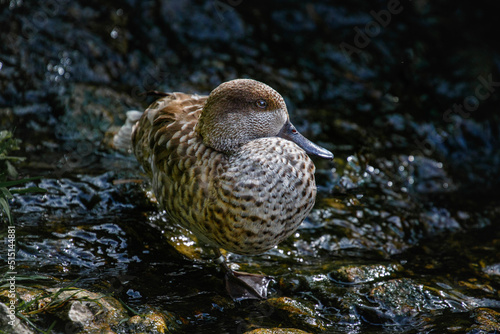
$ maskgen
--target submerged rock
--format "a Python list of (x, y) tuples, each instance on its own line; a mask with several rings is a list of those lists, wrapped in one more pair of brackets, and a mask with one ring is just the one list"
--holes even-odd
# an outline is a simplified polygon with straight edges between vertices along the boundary
[(500, 332), (500, 313), (494, 310), (486, 308), (479, 308), (474, 310), (473, 316), (475, 323), (468, 331), (469, 334), (490, 333), (495, 333)]
[(432, 313), (439, 310), (450, 309), (463, 312), (468, 310), (468, 305), (463, 301), (454, 297), (439, 291), (438, 289), (428, 287), (418, 283), (410, 279), (394, 279), (376, 285), (370, 292), (370, 296), (382, 304), (381, 309), (377, 312), (379, 317), (389, 319), (396, 324), (401, 324), (414, 317), (418, 317), (424, 320), (427, 313)]
[(385, 265), (379, 264), (381, 265), (355, 265), (343, 266), (329, 274), (331, 278), (336, 280), (340, 283), (356, 284), (363, 283), (380, 280), (380, 279), (390, 277), (395, 273), (402, 270), (404, 268), (398, 264)]
[(295, 327), (318, 331), (324, 331), (326, 328), (325, 324), (321, 318), (320, 314), (310, 307), (299, 301), (288, 297), (281, 297), (277, 298), (272, 298), (262, 302), (273, 307), (274, 310), (273, 315), (282, 319), (285, 323), (290, 324)]
[(180, 321), (173, 314), (162, 312), (152, 309), (148, 310), (150, 311), (145, 312), (140, 315), (136, 315), (132, 317), (127, 321), (128, 327), (128, 331), (135, 333), (157, 333), (161, 334), (174, 332), (179, 329), (180, 325)]

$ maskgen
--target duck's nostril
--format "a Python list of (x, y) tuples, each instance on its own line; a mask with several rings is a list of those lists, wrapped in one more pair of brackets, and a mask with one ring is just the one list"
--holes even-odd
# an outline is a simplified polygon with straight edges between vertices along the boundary
[(291, 123), (288, 120), (283, 127), (277, 135), (277, 136), (288, 140), (293, 142), (303, 149), (307, 154), (317, 156), (325, 159), (329, 159), (329, 160), (333, 159), (333, 154), (327, 150), (313, 143), (301, 135)]

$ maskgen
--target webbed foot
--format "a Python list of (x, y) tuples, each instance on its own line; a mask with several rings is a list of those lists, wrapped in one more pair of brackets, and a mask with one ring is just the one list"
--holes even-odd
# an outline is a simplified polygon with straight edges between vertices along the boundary
[(267, 298), (268, 285), (272, 278), (264, 275), (254, 274), (243, 272), (231, 271), (226, 273), (225, 277), (226, 285), (226, 289), (230, 296), (235, 300), (255, 299), (262, 300)]
[(219, 264), (224, 274), (226, 290), (232, 299), (238, 301), (249, 299), (253, 299), (262, 300), (267, 298), (268, 286), (272, 278), (268, 276), (235, 271), (231, 270), (225, 261), (224, 257), (219, 252), (215, 252), (220, 256), (213, 261)]

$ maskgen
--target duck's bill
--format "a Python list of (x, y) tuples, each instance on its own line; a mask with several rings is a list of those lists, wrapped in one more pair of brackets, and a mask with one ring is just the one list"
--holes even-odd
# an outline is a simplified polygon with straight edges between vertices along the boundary
[(283, 127), (277, 135), (279, 137), (289, 140), (293, 142), (303, 149), (308, 155), (311, 155), (326, 159), (332, 160), (334, 156), (331, 152), (315, 144), (300, 134), (293, 125), (290, 121), (287, 121)]

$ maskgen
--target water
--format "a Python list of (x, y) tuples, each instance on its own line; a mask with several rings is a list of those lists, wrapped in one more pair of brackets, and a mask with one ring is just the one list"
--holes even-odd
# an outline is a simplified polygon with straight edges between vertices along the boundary
[[(197, 246), (180, 228), (172, 227), (147, 196), (147, 182), (123, 177), (126, 172), (140, 179), (143, 175), (127, 170), (93, 174), (103, 166), (91, 166), (89, 175), (67, 175), (58, 179), (44, 178), (38, 185), (48, 190), (47, 194), (17, 196), (13, 204), (17, 229), (18, 250), (17, 257), (19, 271), (26, 277), (42, 275), (48, 278), (38, 283), (47, 286), (59, 286), (64, 282), (74, 281), (76, 286), (93, 291), (110, 294), (121, 299), (139, 312), (149, 305), (174, 314), (185, 323), (183, 330), (190, 332), (235, 332), (235, 328), (246, 330), (259, 327), (272, 327), (280, 324), (313, 331), (326, 330), (333, 332), (405, 332), (424, 331), (439, 332), (448, 321), (463, 330), (475, 325), (473, 313), (482, 308), (494, 310), (500, 307), (497, 295), (500, 233), (491, 222), (482, 222), (486, 227), (465, 232), (458, 221), (448, 224), (449, 214), (432, 209), (421, 214), (420, 220), (412, 220), (416, 213), (407, 196), (404, 206), (383, 205), (392, 197), (379, 189), (360, 194), (330, 197), (324, 184), (317, 207), (293, 237), (268, 253), (253, 257), (229, 255), (228, 260), (240, 270), (273, 275), (269, 302), (245, 302), (237, 305), (227, 297), (220, 274), (208, 259), (211, 253)], [(313, 313), (301, 315), (273, 303), (276, 298), (288, 298)], [(417, 223), (426, 221), (439, 222), (429, 230)], [(488, 220), (488, 215), (476, 213), (476, 219)]]
[[(258, 328), (287, 327), (313, 332), (352, 333), (476, 333), (500, 331), (498, 190), (500, 165), (500, 123), (497, 111), (500, 51), (489, 39), (498, 10), (497, 4), (457, 2), (452, 5), (424, 2), (401, 3), (402, 9), (362, 47), (356, 46), (356, 32), (374, 19), (373, 13), (389, 9), (386, 2), (327, 5), (319, 1), (255, 4), (235, 1), (224, 4), (210, 1), (95, 3), (49, 1), (30, 3), (14, 1), (0, 11), (1, 29), (10, 33), (0, 35), (0, 127), (12, 129), (23, 141), (21, 154), (29, 159), (18, 167), (22, 176), (43, 176), (38, 185), (48, 193), (18, 196), (11, 202), (16, 222), (18, 285), (43, 289), (71, 285), (117, 298), (139, 313), (157, 312), (170, 319), (171, 331), (195, 333), (241, 333)], [(251, 77), (266, 82), (283, 94), (293, 122), (303, 134), (335, 153), (335, 162), (316, 161), (318, 192), (316, 207), (294, 236), (267, 253), (251, 257), (228, 254), (228, 260), (235, 269), (274, 276), (268, 301), (235, 303), (228, 298), (219, 271), (209, 260), (211, 253), (195, 243), (189, 232), (171, 225), (150, 197), (149, 184), (133, 157), (110, 149), (111, 134), (123, 123), (127, 109), (142, 110), (153, 100), (139, 94), (147, 89), (207, 93), (220, 82), (236, 77)], [(56, 311), (31, 318), (39, 328), (46, 329), (57, 319), (55, 333), (68, 333), (67, 318)], [(344, 42), (361, 49), (347, 58), (339, 46)], [(117, 333), (133, 332), (131, 323), (112, 325)], [(8, 265), (2, 256), (0, 267), (6, 273)]]

